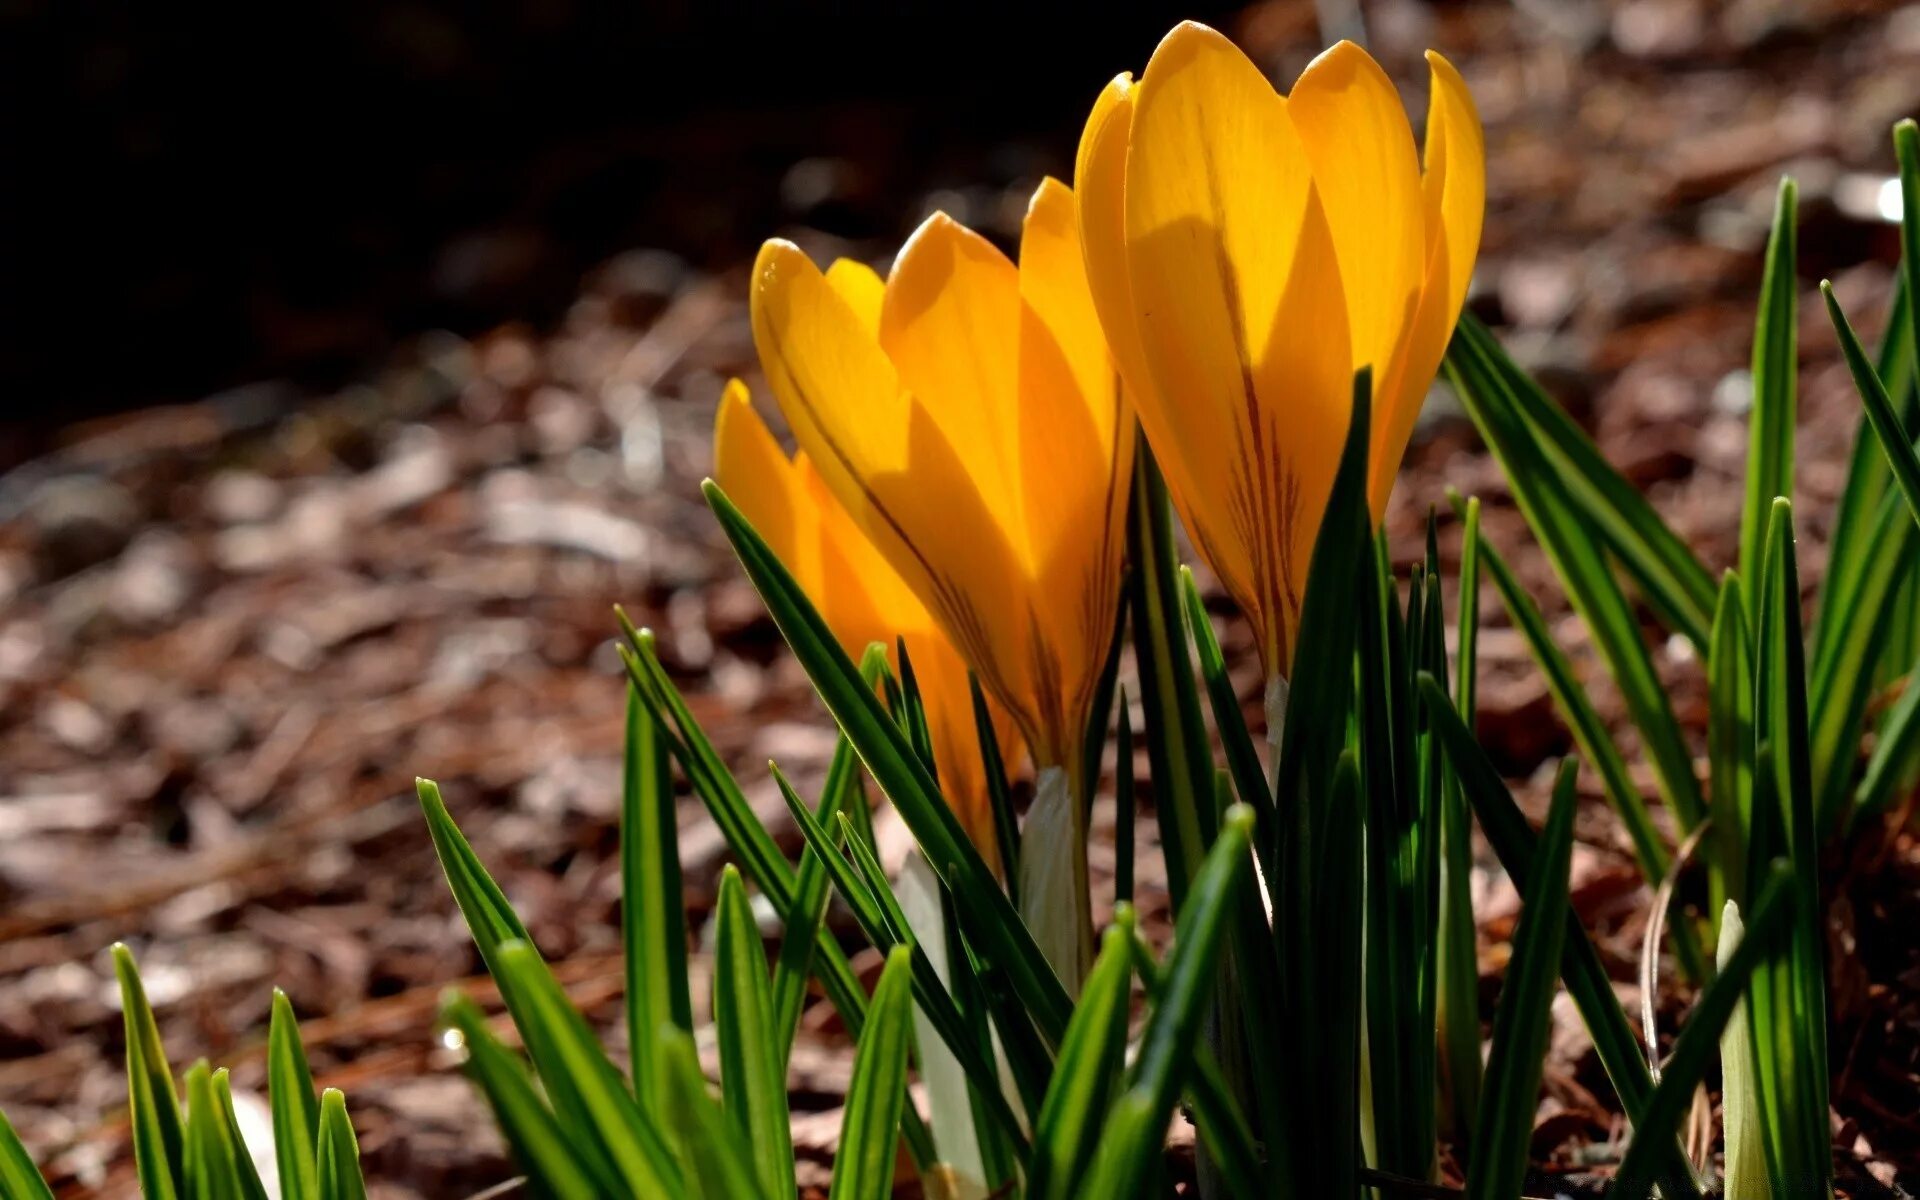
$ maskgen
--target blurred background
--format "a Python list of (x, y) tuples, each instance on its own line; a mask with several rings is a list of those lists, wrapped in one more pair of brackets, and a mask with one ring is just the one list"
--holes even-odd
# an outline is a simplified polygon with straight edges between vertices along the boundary
[[(615, 601), (655, 629), (698, 714), (771, 821), (783, 810), (757, 763), (777, 757), (804, 785), (823, 771), (832, 735), (699, 503), (714, 401), (730, 373), (760, 386), (746, 325), (746, 272), (759, 241), (775, 234), (879, 264), (936, 207), (1009, 244), (1037, 180), (1069, 176), (1081, 120), (1106, 79), (1141, 66), (1172, 22), (1200, 18), (1227, 30), (1284, 87), (1355, 11), (1341, 0), (919, 8), (885, 3), (340, 3), (245, 10), (6, 0), (0, 13), (0, 639), (0, 1103), (68, 1194), (130, 1195), (119, 1018), (104, 947), (125, 938), (139, 955), (177, 1063), (207, 1053), (255, 1089), (270, 985), (291, 992), (324, 1083), (347, 1089), (378, 1195), (469, 1196), (508, 1175), (486, 1116), (432, 1033), (440, 989), (480, 973), (410, 798), (413, 775), (432, 775), (589, 1013), (620, 1038), (615, 807), (621, 688), (608, 642)], [(1859, 410), (1811, 287), (1829, 275), (1863, 331), (1878, 336), (1898, 251), (1890, 124), (1920, 110), (1920, 5), (1880, 0), (1368, 0), (1357, 15), (1421, 128), (1427, 46), (1445, 52), (1472, 85), (1489, 131), (1489, 218), (1471, 302), (1717, 569), (1733, 559), (1750, 385), (1745, 370), (1762, 249), (1779, 174), (1793, 172), (1802, 194), (1802, 560), (1810, 581)], [(1851, 1130), (1866, 1177), (1891, 1179), (1920, 1141), (1911, 1119), (1920, 961), (1867, 930), (1844, 958), (1836, 1019), (1853, 1039), (1836, 1105), (1883, 1116)], [(1487, 497), (1489, 534), (1514, 557), (1577, 654), (1585, 645), (1470, 426), (1437, 389), (1388, 519), (1406, 552), (1448, 484)], [(1569, 740), (1490, 596), (1482, 661), (1482, 738), (1526, 791)], [(1618, 1122), (1576, 1019), (1558, 1020), (1537, 1155), (1569, 1168)], [(1583, 813), (1575, 901), (1628, 979), (1646, 896), (1598, 799)], [(846, 1075), (845, 1039), (821, 1007), (794, 1057), (797, 1131), (819, 1183)], [(723, 844), (692, 798), (681, 809), (689, 908), (700, 937)], [(1494, 870), (1479, 881), (1489, 1003), (1516, 901)], [(1684, 717), (1702, 712), (1698, 668), (1676, 649), (1660, 662)], [(1246, 630), (1220, 606), (1222, 635), (1245, 666)], [(1142, 906), (1163, 931), (1166, 897), (1147, 876)], [(1096, 874), (1114, 817), (1098, 807)]]

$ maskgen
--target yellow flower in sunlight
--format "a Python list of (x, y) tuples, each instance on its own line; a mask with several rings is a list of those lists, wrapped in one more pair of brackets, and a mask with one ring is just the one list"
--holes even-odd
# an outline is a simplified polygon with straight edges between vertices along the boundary
[[(925, 607), (852, 521), (803, 452), (790, 460), (753, 407), (745, 383), (733, 379), (724, 391), (715, 420), (715, 477), (793, 575), (848, 654), (857, 660), (876, 641), (892, 649), (896, 638), (904, 639), (922, 695), (941, 788), (989, 864), (997, 859), (992, 817), (974, 718), (966, 665)], [(996, 702), (989, 699), (997, 737), (1006, 755), (1018, 758), (1012, 725)]]
[(1133, 423), (1089, 291), (1074, 200), (1067, 186), (1049, 178), (1036, 191), (1024, 221), (1018, 266), (985, 239), (940, 213), (927, 220), (901, 250), (886, 282), (854, 263), (837, 262), (824, 274), (791, 242), (769, 241), (758, 256), (751, 301), (753, 334), (770, 384), (801, 446), (847, 511), (922, 601), (994, 698), (1012, 714), (1040, 771), (1028, 835), (1049, 850), (1020, 863), (1023, 906), (1064, 905), (1080, 926), (1041, 940), (1064, 980), (1073, 988), (1091, 955), (1082, 802), (1089, 781), (1076, 779), (1088, 712), (1113, 634), (1120, 588)]
[(1383, 70), (1358, 46), (1343, 41), (1316, 58), (1284, 97), (1225, 36), (1188, 22), (1164, 38), (1137, 84), (1122, 74), (1100, 95), (1081, 140), (1075, 177), (1089, 277), (1105, 332), (1189, 535), (1255, 627), (1270, 679), (1283, 680), (1291, 668), (1306, 571), (1349, 419), (1354, 371), (1370, 366), (1375, 387), (1368, 497), (1379, 521), (1417, 414), (1462, 306), (1479, 241), (1484, 205), (1484, 140), (1475, 107), (1457, 71), (1433, 52), (1424, 173), (1404, 108)]

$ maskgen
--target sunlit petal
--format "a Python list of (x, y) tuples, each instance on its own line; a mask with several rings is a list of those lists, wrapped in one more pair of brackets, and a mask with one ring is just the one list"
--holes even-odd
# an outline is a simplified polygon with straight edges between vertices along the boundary
[(1424, 147), (1425, 164), (1421, 203), (1424, 243), (1423, 285), (1402, 356), (1379, 390), (1381, 416), (1375, 427), (1369, 495), (1376, 520), (1381, 517), (1422, 404), (1464, 302), (1480, 240), (1485, 202), (1485, 139), (1472, 97), (1455, 69), (1439, 53), (1429, 52), (1431, 95)]
[(1128, 260), (1139, 331), (1158, 402), (1141, 401), (1141, 415), (1188, 513), (1200, 548), (1257, 625), (1269, 671), (1284, 672), (1290, 663), (1292, 628), (1304, 588), (1303, 570), (1324, 504), (1350, 407), (1351, 345), (1336, 253), (1303, 146), (1282, 99), (1238, 49), (1210, 28), (1185, 23), (1161, 42), (1137, 89), (1124, 197)]

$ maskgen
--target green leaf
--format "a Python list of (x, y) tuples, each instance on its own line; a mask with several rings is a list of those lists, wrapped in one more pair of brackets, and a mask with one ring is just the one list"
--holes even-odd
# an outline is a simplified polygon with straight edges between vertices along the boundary
[(112, 955), (123, 1007), (131, 1123), (137, 1169), (144, 1200), (171, 1200), (185, 1193), (185, 1134), (175, 1085), (155, 1021), (130, 951), (124, 944), (115, 943)]
[(493, 880), (452, 817), (434, 780), (416, 779), (417, 794), (439, 860), (457, 904), (489, 972), (498, 977), (497, 958), (500, 946), (507, 941), (531, 942), (531, 937), (499, 886)]
[[(595, 1159), (581, 1154), (540, 1093), (526, 1065), (491, 1033), (480, 1010), (465, 995), (453, 994), (443, 1009), (443, 1023), (459, 1032), (466, 1050), (464, 1069), (485, 1096), (515, 1161), (539, 1192), (556, 1200), (593, 1200), (618, 1191), (618, 1182), (611, 1178), (596, 1180), (591, 1172)], [(659, 1070), (663, 1093), (666, 1072)]]
[[(1463, 1149), (1471, 1145), (1482, 1080), (1476, 932), (1471, 887), (1473, 860), (1469, 808), (1451, 763), (1447, 762), (1441, 797), (1441, 878), (1439, 894), (1436, 1020), (1440, 1029), (1440, 1065), (1445, 1110), (1450, 1119), (1452, 1144)], [(1466, 504), (1459, 575), (1458, 675), (1455, 687), (1455, 705), (1463, 720), (1473, 721), (1478, 623), (1479, 539), (1480, 504), (1476, 498)]]
[[(1229, 1091), (1221, 1067), (1210, 1048), (1203, 1044), (1197, 1045), (1187, 1095), (1193, 1109), (1198, 1138), (1224, 1176), (1230, 1196), (1254, 1196), (1274, 1194), (1264, 1178), (1253, 1132), (1242, 1110)], [(1133, 968), (1140, 977), (1150, 1005), (1157, 1005), (1164, 985), (1163, 973), (1135, 923), (1131, 940)]]
[(738, 1127), (712, 1099), (690, 1034), (670, 1025), (663, 1025), (657, 1032), (656, 1056), (665, 1072), (671, 1114), (697, 1192), (714, 1200), (740, 1198), (744, 1200), (775, 1200), (772, 1194), (765, 1192), (750, 1166), (754, 1158), (752, 1146), (744, 1140)]
[(775, 1040), (771, 993), (764, 952), (740, 873), (730, 863), (722, 870), (715, 919), (717, 929), (714, 988), (714, 1023), (720, 1053), (724, 1108), (743, 1140), (751, 1148), (762, 1193), (783, 1197), (796, 1191), (785, 1078), (786, 1048)]
[(54, 1200), (54, 1196), (10, 1122), (0, 1112), (0, 1194), (12, 1200)]
[(1892, 474), (1916, 521), (1920, 521), (1920, 458), (1907, 435), (1884, 384), (1866, 355), (1857, 335), (1838, 304), (1830, 282), (1822, 281), (1821, 289), (1844, 356), (1865, 406), (1867, 416), (1887, 458)]
[(1567, 931), (1570, 908), (1568, 893), (1577, 764), (1569, 758), (1559, 771), (1548, 818), (1536, 850), (1512, 944), (1508, 975), (1496, 1009), (1482, 1107), (1478, 1117), (1466, 1192), (1468, 1200), (1507, 1200), (1520, 1194), (1526, 1170), (1550, 1026), (1549, 1012)]
[[(615, 610), (628, 643), (619, 647), (622, 661), (642, 701), (670, 744), (697, 796), (702, 800), (748, 878), (783, 915), (794, 912), (800, 886), (793, 869), (756, 816), (738, 784), (668, 678), (654, 650), (651, 634), (634, 628), (623, 611)], [(866, 1007), (865, 992), (837, 942), (823, 925), (820, 929), (814, 957), (814, 971), (850, 1033), (857, 1035)]]
[(1879, 818), (1899, 788), (1909, 785), (1916, 766), (1920, 766), (1920, 664), (1916, 664), (1905, 680), (1900, 698), (1882, 724), (1864, 775), (1854, 795), (1848, 830), (1849, 837), (1868, 820)]
[(1463, 313), (1447, 355), (1448, 379), (1468, 406), (1492, 397), (1520, 414), (1533, 440), (1575, 503), (1665, 622), (1704, 651), (1715, 594), (1713, 578), (1681, 538), (1664, 522), (1638, 487), (1619, 474), (1605, 459), (1584, 431), (1506, 354), (1488, 329), (1474, 316)]
[(241, 1193), (233, 1149), (227, 1139), (227, 1128), (214, 1094), (211, 1073), (206, 1062), (202, 1059), (189, 1069), (185, 1077), (188, 1100), (185, 1133), (185, 1194), (195, 1200), (239, 1200)]
[[(1650, 881), (1664, 880), (1671, 868), (1671, 858), (1663, 838), (1631, 776), (1624, 757), (1579, 679), (1573, 664), (1559, 646), (1534, 600), (1504, 559), (1482, 533), (1478, 548), (1514, 625), (1522, 633), (1581, 752), (1600, 777), (1605, 792), (1630, 837), (1643, 876)], [(1683, 970), (1692, 980), (1706, 977), (1706, 959), (1689, 921), (1675, 923), (1675, 942)], [(1462, 506), (1459, 498), (1453, 497), (1456, 510)]]
[(627, 1025), (634, 1091), (644, 1111), (660, 1115), (662, 1074), (652, 1060), (658, 1026), (668, 1021), (690, 1032), (692, 1023), (687, 974), (686, 930), (669, 748), (665, 735), (630, 681), (627, 689), (620, 826), (621, 900)]
[(1101, 776), (1101, 764), (1113, 715), (1113, 705), (1119, 669), (1127, 611), (1127, 603), (1123, 594), (1117, 605), (1112, 634), (1107, 655), (1093, 692), (1082, 742), (1083, 757), (1080, 769), (1080, 794), (1090, 799)]
[(1757, 636), (1755, 687), (1756, 788), (1748, 873), (1756, 876), (1777, 855), (1784, 853), (1793, 866), (1794, 922), (1787, 946), (1777, 949), (1753, 990), (1753, 1024), (1761, 1043), (1756, 1054), (1757, 1078), (1774, 1111), (1768, 1123), (1769, 1154), (1776, 1176), (1831, 1190), (1831, 1159), (1829, 1144), (1823, 915), (1808, 744), (1808, 716), (1798, 578), (1790, 502), (1776, 500), (1769, 532)]
[[(1448, 354), (1449, 370), (1463, 401), (1500, 463), (1516, 499), (1619, 688), (1655, 773), (1662, 796), (1683, 832), (1690, 833), (1701, 817), (1704, 806), (1690, 751), (1642, 635), (1638, 619), (1610, 569), (1594, 523), (1609, 517), (1601, 505), (1584, 504), (1569, 483), (1572, 474), (1556, 469), (1516, 410), (1511, 389), (1469, 385), (1467, 380), (1497, 374), (1498, 346), (1484, 330), (1463, 321)], [(1703, 611), (1698, 628), (1683, 631), (1705, 652), (1708, 621)], [(1703, 963), (1685, 963), (1691, 976), (1701, 977)], [(1706, 582), (1705, 606), (1709, 611), (1714, 598), (1710, 579)]]
[[(1854, 591), (1859, 570), (1874, 560), (1867, 539), (1878, 528), (1888, 506), (1903, 506), (1892, 483), (1888, 460), (1870, 420), (1863, 420), (1856, 434), (1843, 489), (1833, 519), (1826, 570), (1820, 593), (1813, 660), (1817, 668), (1831, 657), (1829, 642), (1849, 629), (1856, 614), (1842, 602), (1842, 595)], [(1903, 278), (1897, 282), (1874, 371), (1887, 387), (1902, 428), (1911, 436), (1920, 422), (1920, 412), (1916, 412), (1913, 328), (1915, 313)], [(1920, 651), (1911, 638), (1916, 621), (1902, 620), (1891, 650), (1901, 664)], [(1914, 571), (1910, 563), (1902, 573), (1905, 603), (1900, 612), (1912, 607)], [(1876, 682), (1887, 682), (1884, 671), (1876, 674)]]
[(529, 942), (510, 940), (497, 947), (494, 977), (558, 1116), (584, 1152), (603, 1160), (595, 1174), (611, 1173), (620, 1180), (622, 1191), (638, 1195), (671, 1197), (681, 1195), (681, 1178), (673, 1156), (657, 1127), (647, 1120), (577, 1009), (570, 1003), (553, 974)]
[(1019, 902), (1016, 864), (1020, 853), (1020, 834), (1008, 784), (1004, 760), (987, 701), (976, 676), (969, 669), (968, 677), (977, 739), (980, 747), (996, 839), (996, 847), (1010, 902), (1017, 907)]
[[(998, 1071), (969, 1032), (966, 1021), (931, 961), (912, 944), (904, 915), (889, 892), (885, 903), (832, 843), (828, 835), (776, 766), (771, 772), (811, 851), (824, 865), (870, 943), (885, 955), (900, 945), (914, 946), (911, 964), (914, 994), (917, 1004), (988, 1104), (988, 1108), (1004, 1132), (1024, 1149), (1026, 1138), (1020, 1122), (1002, 1095)], [(849, 851), (858, 852), (866, 847), (857, 839), (849, 838)], [(1009, 1057), (1017, 1061), (1021, 1043), (1010, 1044)]]
[(1842, 587), (1827, 594), (1836, 605), (1834, 612), (1856, 614), (1814, 640), (1816, 654), (1809, 677), (1810, 765), (1817, 828), (1823, 838), (1848, 819), (1847, 806), (1858, 767), (1860, 742), (1868, 707), (1883, 671), (1877, 670), (1901, 616), (1902, 588), (1912, 576), (1920, 541), (1920, 525), (1911, 520), (1896, 496), (1886, 496), (1865, 544), (1865, 559)]
[(359, 1160), (357, 1141), (345, 1107), (344, 1095), (337, 1089), (328, 1088), (322, 1093), (320, 1127), (317, 1149), (318, 1183), (321, 1200), (366, 1200), (366, 1190)]
[(1738, 577), (1730, 571), (1724, 578), (1714, 620), (1708, 666), (1710, 691), (1708, 738), (1712, 865), (1710, 880), (1715, 913), (1730, 899), (1746, 904), (1747, 807), (1752, 789), (1753, 757), (1753, 684), (1752, 653), (1742, 589)]
[(230, 1167), (234, 1183), (234, 1194), (242, 1200), (268, 1200), (268, 1194), (248, 1149), (235, 1110), (228, 1068), (222, 1068), (212, 1074), (211, 1080), (214, 1097), (230, 1157)]
[(1159, 1152), (1165, 1128), (1195, 1055), (1195, 1049), (1237, 894), (1250, 872), (1250, 850), (1254, 819), (1252, 809), (1237, 804), (1229, 813), (1192, 887), (1177, 922), (1174, 952), (1164, 976), (1160, 1002), (1150, 1017), (1125, 1091), (1115, 1103), (1082, 1195), (1122, 1199), (1138, 1195), (1151, 1175), (1154, 1156)]
[(1738, 565), (1740, 578), (1757, 584), (1772, 500), (1793, 494), (1797, 364), (1796, 187), (1790, 176), (1781, 178), (1766, 255), (1751, 361), (1753, 400), (1749, 428), (1749, 447)]
[(1176, 910), (1184, 904), (1190, 879), (1199, 868), (1216, 831), (1212, 792), (1211, 752), (1182, 629), (1172, 515), (1167, 489), (1144, 435), (1137, 436), (1129, 522), (1128, 581), (1131, 622), (1143, 715), (1142, 737), (1146, 744), (1170, 895)]
[(904, 945), (892, 948), (874, 993), (868, 1023), (859, 1040), (845, 1104), (843, 1123), (829, 1200), (884, 1200), (891, 1195), (900, 1123), (906, 1095), (906, 1070), (912, 1034), (910, 994), (911, 975), (910, 952)]
[[(1179, 571), (1187, 627), (1191, 634), (1214, 716), (1215, 727), (1223, 745), (1236, 792), (1241, 801), (1254, 808), (1260, 828), (1271, 828), (1275, 818), (1272, 792), (1249, 731), (1219, 645), (1191, 569), (1183, 566)], [(1257, 846), (1263, 855), (1271, 852), (1269, 847)], [(1271, 861), (1263, 861), (1263, 866), (1271, 870)]]
[(1133, 753), (1133, 729), (1124, 686), (1120, 689), (1116, 749), (1116, 766), (1114, 850), (1114, 901), (1116, 909), (1122, 904), (1130, 904), (1134, 896), (1135, 826), (1137, 808)]
[(1751, 931), (1722, 963), (1718, 973), (1697, 1002), (1662, 1069), (1661, 1078), (1637, 1124), (1636, 1137), (1623, 1162), (1611, 1193), (1625, 1200), (1648, 1200), (1653, 1194), (1657, 1155), (1651, 1151), (1678, 1137), (1680, 1122), (1693, 1103), (1694, 1095), (1720, 1051), (1722, 1032), (1741, 1000), (1769, 939), (1786, 929), (1791, 910), (1790, 872), (1780, 863), (1770, 872), (1753, 912)]
[(1120, 1081), (1125, 1054), (1130, 995), (1133, 924), (1130, 911), (1118, 915), (1103, 937), (1103, 944), (1070, 1023), (1051, 1082), (1035, 1122), (1034, 1145), (1027, 1171), (1027, 1195), (1034, 1200), (1068, 1200), (1097, 1146), (1104, 1117)]
[(268, 1088), (280, 1192), (283, 1200), (313, 1200), (317, 1195), (317, 1166), (314, 1155), (319, 1123), (319, 1106), (313, 1078), (292, 1008), (286, 993), (275, 988), (270, 1019), (268, 1054)]
[(703, 488), (740, 560), (815, 687), (959, 904), (967, 939), (975, 954), (1003, 972), (1044, 1039), (1056, 1046), (1066, 1027), (1071, 1005), (1060, 982), (922, 764), (866, 686), (815, 609), (743, 515), (711, 480)]
[[(1424, 673), (1417, 684), (1431, 721), (1473, 807), (1490, 846), (1515, 885), (1524, 891), (1533, 874), (1537, 853), (1536, 838), (1493, 764), (1489, 761), (1437, 682)], [(1602, 1066), (1629, 1116), (1641, 1110), (1652, 1092), (1653, 1082), (1631, 1025), (1616, 996), (1601, 959), (1573, 913), (1568, 915), (1569, 927), (1561, 957), (1561, 975), (1580, 1012)], [(1668, 1167), (1676, 1178), (1688, 1171), (1677, 1143), (1673, 1148)], [(1668, 1195), (1696, 1200), (1700, 1194), (1696, 1185), (1672, 1190)]]

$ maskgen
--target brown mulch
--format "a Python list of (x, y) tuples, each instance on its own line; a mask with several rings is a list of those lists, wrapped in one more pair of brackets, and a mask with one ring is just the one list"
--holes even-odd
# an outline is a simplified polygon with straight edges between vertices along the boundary
[[(434, 1037), (439, 994), (453, 983), (492, 1003), (411, 798), (414, 775), (439, 778), (457, 815), (583, 1006), (621, 1050), (615, 811), (621, 687), (609, 638), (616, 601), (652, 628), (698, 715), (776, 830), (785, 814), (760, 764), (775, 757), (806, 786), (823, 771), (832, 736), (699, 501), (713, 405), (726, 375), (752, 372), (744, 267), (711, 277), (653, 249), (624, 255), (590, 277), (557, 327), (424, 336), (361, 386), (320, 398), (264, 387), (67, 429), (54, 453), (0, 478), (0, 1102), (66, 1195), (131, 1193), (118, 1007), (105, 947), (132, 944), (177, 1064), (205, 1054), (257, 1096), (269, 988), (285, 987), (302, 1017), (321, 1083), (347, 1089), (376, 1195), (470, 1196), (510, 1175), (485, 1112)], [(1782, 169), (1802, 184), (1803, 349), (1799, 491), (1804, 573), (1814, 581), (1859, 410), (1811, 284), (1829, 275), (1859, 326), (1878, 332), (1898, 240), (1876, 207), (1891, 164), (1888, 126), (1920, 108), (1920, 14), (1868, 0), (1441, 4), (1370, 4), (1374, 51), (1418, 95), (1420, 47), (1442, 45), (1472, 83), (1489, 127), (1492, 200), (1473, 306), (1596, 434), (1603, 448), (1716, 569), (1732, 561), (1744, 466), (1745, 366), (1766, 223)], [(1836, 910), (1835, 1104), (1844, 1178), (1854, 1195), (1920, 1179), (1919, 847), (1903, 832), (1847, 863)], [(1389, 516), (1397, 553), (1416, 554), (1425, 512), (1450, 485), (1488, 499), (1487, 532), (1516, 561), (1616, 723), (1620, 705), (1458, 405), (1436, 391)], [(1480, 734), (1532, 806), (1547, 766), (1571, 747), (1521, 642), (1485, 595)], [(1544, 1170), (1603, 1177), (1622, 1125), (1575, 1016), (1561, 1006), (1535, 1150)], [(1648, 897), (1596, 787), (1579, 825), (1575, 903), (1630, 999)], [(845, 1039), (818, 1005), (795, 1053), (795, 1117), (814, 1182), (823, 1179), (847, 1067)], [(1248, 9), (1235, 34), (1288, 79), (1314, 49), (1303, 5)], [(691, 797), (681, 807), (688, 910), (700, 938), (725, 845)], [(1492, 1009), (1517, 900), (1496, 869), (1478, 879), (1484, 1002)], [(1033, 181), (938, 198), (1005, 238)], [(1657, 659), (1683, 720), (1705, 719), (1699, 665), (1671, 641)], [(1165, 930), (1151, 815), (1141, 810), (1142, 907)], [(1111, 831), (1103, 804), (1093, 847), (1097, 890), (1109, 876)], [(817, 253), (887, 254), (789, 228)], [(1246, 633), (1221, 608), (1229, 649), (1246, 664)], [(1670, 1033), (1689, 999), (1670, 988), (1661, 1011)]]

